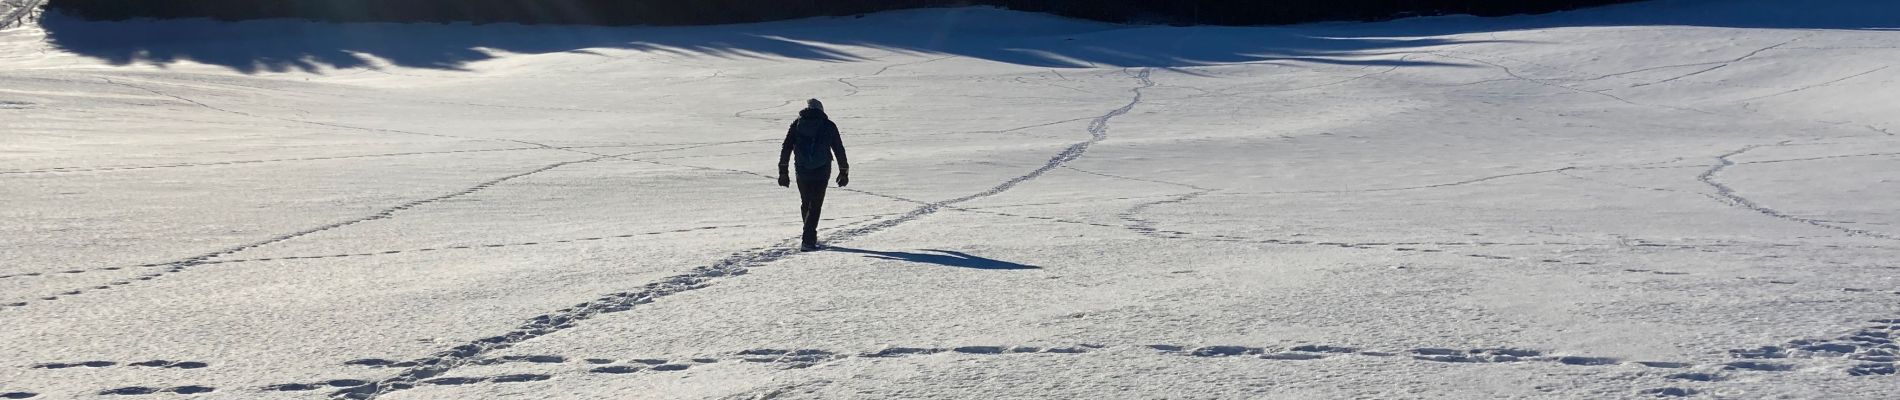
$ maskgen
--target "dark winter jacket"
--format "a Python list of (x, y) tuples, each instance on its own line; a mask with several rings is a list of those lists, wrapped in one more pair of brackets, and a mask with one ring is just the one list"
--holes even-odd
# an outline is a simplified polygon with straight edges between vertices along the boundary
[(808, 108), (801, 111), (797, 120), (793, 122), (789, 129), (783, 145), (779, 161), (780, 174), (784, 175), (791, 160), (795, 158), (796, 168), (800, 171), (815, 171), (829, 168), (834, 154), (840, 170), (848, 169), (846, 153), (836, 124), (829, 120), (827, 115), (820, 109)]

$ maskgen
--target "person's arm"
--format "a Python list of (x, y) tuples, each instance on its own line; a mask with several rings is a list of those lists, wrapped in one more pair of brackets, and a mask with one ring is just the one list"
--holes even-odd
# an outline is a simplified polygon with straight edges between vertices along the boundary
[(794, 133), (796, 130), (797, 123), (796, 120), (788, 130), (784, 141), (782, 147), (778, 162), (778, 181), (781, 186), (789, 186), (788, 168), (794, 145)]
[(834, 123), (828, 133), (831, 137), (830, 144), (830, 151), (832, 151), (839, 168), (839, 172), (837, 182), (840, 187), (844, 187), (848, 185), (849, 179), (848, 177), (849, 167), (846, 151), (841, 139), (841, 135)]
[(842, 142), (840, 133), (834, 124), (828, 133), (831, 136), (830, 141), (831, 150), (841, 171), (849, 169), (845, 148)]

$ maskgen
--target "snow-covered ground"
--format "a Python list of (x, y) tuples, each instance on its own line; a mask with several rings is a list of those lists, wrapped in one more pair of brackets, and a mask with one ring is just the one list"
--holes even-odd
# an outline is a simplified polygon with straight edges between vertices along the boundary
[[(1888, 399), (1900, 396), (1894, 361), (1900, 326), (1900, 29), (1900, 7), (1883, 0), (1806, 2), (1682, 0), (1494, 20), (1464, 17), (1262, 28), (1122, 26), (987, 9), (926, 10), (736, 26), (617, 28), (179, 21), (95, 23), (57, 17), (0, 34), (0, 399), (130, 395), (242, 398), (1605, 398), (1650, 397)], [(830, 195), (826, 234), (836, 251), (795, 253), (796, 195), (771, 181), (784, 127), (807, 97), (825, 99), (852, 153), (853, 184)]]

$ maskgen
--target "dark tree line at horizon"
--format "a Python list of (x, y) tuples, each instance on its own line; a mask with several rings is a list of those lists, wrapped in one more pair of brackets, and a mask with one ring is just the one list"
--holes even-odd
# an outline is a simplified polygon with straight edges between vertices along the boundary
[(289, 18), (339, 22), (443, 22), (614, 25), (697, 25), (754, 22), (821, 16), (842, 16), (901, 9), (962, 6), (992, 6), (1102, 21), (1184, 24), (1255, 25), (1329, 21), (1373, 21), (1412, 16), (1460, 14), (1491, 16), (1548, 12), (1635, 1), (1629, 0), (1032, 0), (51, 0), (47, 7), (75, 17), (96, 20), (199, 18), (234, 20)]

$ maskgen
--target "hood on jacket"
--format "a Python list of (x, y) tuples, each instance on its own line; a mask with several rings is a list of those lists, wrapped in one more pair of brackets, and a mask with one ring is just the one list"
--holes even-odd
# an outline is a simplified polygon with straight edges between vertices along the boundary
[(800, 111), (799, 114), (800, 119), (821, 120), (828, 120), (828, 115), (820, 108), (807, 108)]

